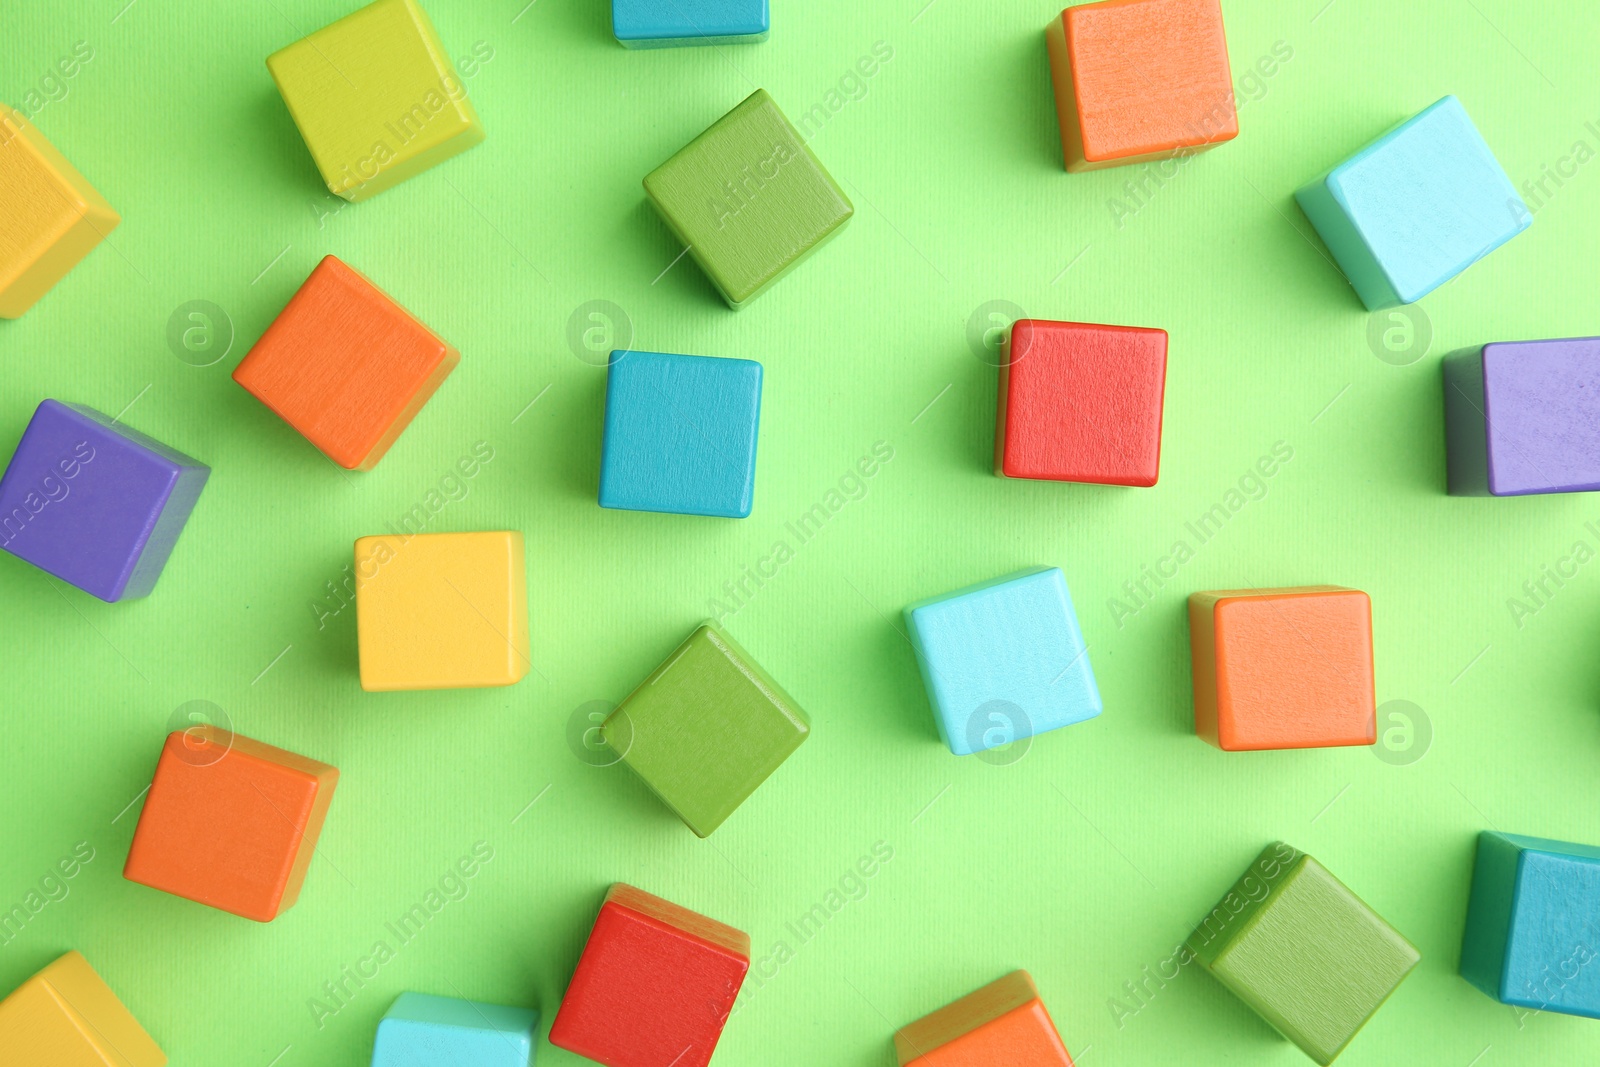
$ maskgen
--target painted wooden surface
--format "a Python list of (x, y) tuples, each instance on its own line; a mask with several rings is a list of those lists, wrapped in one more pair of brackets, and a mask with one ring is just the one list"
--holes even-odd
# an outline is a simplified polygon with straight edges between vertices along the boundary
[(1421, 959), (1411, 944), (1313, 858), (1279, 841), (1265, 849), (1191, 935), (1184, 948), (1211, 974), (1320, 1065), (1330, 1064)]
[(961, 756), (1000, 747), (1100, 715), (1102, 704), (1079, 623), (1064, 576), (1058, 568), (1041, 568), (1013, 574), (914, 603), (904, 609), (904, 617), (940, 735), (953, 753)]
[(700, 837), (709, 836), (808, 738), (810, 718), (746, 651), (712, 623), (702, 625), (608, 717), (601, 729), (607, 745)]
[(379, 1022), (370, 1067), (529, 1067), (533, 1062), (539, 1016), (537, 1011), (406, 991), (397, 998)]
[(854, 207), (765, 89), (759, 89), (644, 179), (644, 189), (662, 216), (732, 306), (737, 309), (756, 297), (838, 232), (851, 218)]
[(1072, 1061), (1027, 971), (1015, 971), (895, 1032), (894, 1043), (900, 1067), (1072, 1067)]
[(1362, 591), (1333, 586), (1310, 586), (1293, 588), (1198, 592), (1188, 598), (1196, 733), (1226, 751), (1370, 745), (1376, 741), (1375, 701), (1370, 598)]
[(124, 871), (126, 879), (260, 922), (270, 922), (297, 901), (340, 774), (335, 767), (206, 724), (171, 733), (166, 740), (133, 837)]
[(0, 547), (108, 603), (146, 596), (153, 590), (208, 479), (211, 468), (86, 406), (46, 400), (37, 408), (0, 482)]
[(485, 136), (463, 82), (420, 4), (413, 0), (378, 0), (269, 56), (266, 64), (330, 191), (351, 201), (364, 200), (394, 186), (483, 141)]
[(1552, 1011), (1600, 1019), (1600, 854), (1600, 847), (1486, 831), (1479, 835), (1460, 960), (1460, 973), (1472, 984), (1503, 1003), (1534, 1011)]
[(1387, 133), (1297, 192), (1296, 198), (1368, 310), (1413, 303), (1456, 276), (1531, 225), (1532, 216), (1458, 98), (1449, 95)]
[(364, 537), (355, 542), (356, 605), (361, 686), (368, 691), (421, 690), (508, 686), (520, 681), (530, 668), (527, 588), (524, 539), (519, 530), (468, 533), (394, 534)]
[(747, 517), (752, 510), (763, 368), (751, 360), (617, 350), (609, 361), (598, 499), (601, 507), (735, 518)]
[(232, 374), (236, 381), (342, 468), (365, 471), (374, 467), (459, 362), (459, 354), (357, 271), (331, 255), (324, 258)]
[(164, 1067), (167, 1057), (80, 952), (71, 950), (19, 986), (0, 1005), (0, 1062), (10, 1067)]
[(1600, 337), (1491, 344), (1450, 354), (1444, 361), (1446, 426), (1451, 494), (1506, 496), (1600, 491)]
[(1007, 336), (1000, 361), (996, 434), (996, 470), (1001, 476), (1148, 487), (1158, 481), (1168, 341), (1164, 330), (1023, 319), (1015, 322)]
[(21, 112), (0, 103), (0, 217), (0, 318), (19, 318), (103, 240), (121, 222), (118, 213)]
[(1221, 8), (1217, 0), (1109, 0), (1070, 7), (1048, 25), (1046, 37), (1066, 169), (1078, 172), (1191, 154), (1237, 137), (1238, 123)]
[(750, 938), (743, 932), (627, 885), (615, 884), (608, 892), (548, 1035), (552, 1044), (611, 1067), (707, 1067), (750, 964)]
[(768, 0), (612, 0), (613, 32), (619, 43), (631, 48), (756, 43), (766, 40), (769, 34), (770, 18)]

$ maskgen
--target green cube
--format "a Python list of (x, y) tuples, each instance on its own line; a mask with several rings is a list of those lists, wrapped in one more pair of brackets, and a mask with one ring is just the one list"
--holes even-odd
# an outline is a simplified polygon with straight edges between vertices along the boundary
[(809, 736), (809, 718), (749, 655), (713, 624), (703, 624), (602, 723), (602, 738), (698, 836), (707, 837)]
[(1281, 842), (1267, 847), (1188, 939), (1186, 947), (1208, 971), (1318, 1064), (1329, 1065), (1418, 962), (1419, 952), (1315, 859)]
[(644, 188), (659, 212), (735, 309), (757, 296), (842, 228), (854, 212), (850, 202), (765, 90), (758, 90), (644, 179)]

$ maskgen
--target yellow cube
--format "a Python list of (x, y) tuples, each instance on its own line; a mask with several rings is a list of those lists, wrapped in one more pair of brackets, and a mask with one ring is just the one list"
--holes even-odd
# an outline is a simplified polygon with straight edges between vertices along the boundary
[(268, 57), (267, 65), (330, 191), (353, 202), (369, 198), (483, 141), (484, 133), (464, 87), (422, 7), (414, 0), (378, 0)]
[(72, 950), (28, 980), (0, 1004), (0, 1063), (22, 1067), (164, 1067), (167, 1057), (80, 953)]
[(504, 686), (519, 682), (530, 666), (527, 599), (523, 539), (519, 532), (389, 535), (360, 538), (355, 545), (356, 596), (361, 685), (367, 691), (420, 690)]
[(0, 318), (17, 319), (61, 279), (117, 226), (121, 217), (83, 177), (18, 111), (0, 104), (0, 212)]

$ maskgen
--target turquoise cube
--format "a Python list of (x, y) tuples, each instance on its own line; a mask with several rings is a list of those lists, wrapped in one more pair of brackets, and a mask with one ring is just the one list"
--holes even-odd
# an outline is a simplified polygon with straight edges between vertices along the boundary
[(532, 1010), (477, 1003), (472, 1001), (408, 992), (398, 997), (378, 1025), (371, 1067), (529, 1067), (533, 1063), (535, 1039), (539, 1015)]
[(1059, 568), (1040, 568), (1007, 576), (913, 604), (903, 612), (940, 735), (954, 754), (967, 755), (1000, 747), (1100, 715), (1102, 704), (1065, 578)]
[(1296, 193), (1295, 197), (1367, 307), (1374, 310), (1416, 302), (1530, 226), (1533, 217), (1457, 98), (1448, 96), (1386, 134)]
[(635, 48), (756, 43), (767, 39), (770, 26), (768, 0), (613, 0), (612, 7), (614, 36), (623, 46)]
[(762, 365), (751, 360), (616, 350), (609, 362), (598, 503), (605, 508), (740, 518), (748, 516), (752, 508), (762, 376)]
[(1600, 848), (1537, 838), (1484, 831), (1479, 835), (1459, 972), (1489, 996), (1515, 1007), (1600, 1018), (1600, 865)]

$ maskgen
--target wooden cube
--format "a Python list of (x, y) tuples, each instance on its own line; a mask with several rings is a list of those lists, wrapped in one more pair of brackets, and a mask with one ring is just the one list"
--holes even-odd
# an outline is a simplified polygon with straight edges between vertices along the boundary
[(72, 950), (33, 976), (0, 1003), (0, 1062), (12, 1067), (163, 1067), (168, 1061), (163, 1052), (81, 954)]
[(1018, 970), (895, 1032), (894, 1041), (899, 1067), (1072, 1067), (1072, 1061), (1028, 973)]
[(1149, 487), (1158, 481), (1168, 338), (1164, 330), (1022, 319), (1013, 324), (1002, 349), (999, 379), (995, 469), (1005, 477)]
[(293, 905), (299, 896), (338, 778), (337, 768), (207, 724), (169, 734), (142, 810), (124, 870), (126, 879), (260, 922), (269, 922)]
[(1453, 494), (1505, 496), (1600, 491), (1600, 338), (1491, 344), (1451, 354), (1443, 360), (1449, 491)]
[(107, 603), (142, 597), (152, 592), (209, 477), (209, 467), (87, 406), (44, 400), (36, 410), (0, 482), (0, 547)]
[(1185, 947), (1206, 970), (1320, 1065), (1330, 1064), (1421, 959), (1418, 950), (1313, 858), (1281, 842), (1268, 846), (1190, 936)]
[(1413, 303), (1451, 279), (1531, 225), (1532, 216), (1460, 102), (1448, 95), (1299, 190), (1295, 197), (1368, 310)]
[(7, 206), (0, 214), (0, 318), (19, 318), (105, 238), (121, 221), (116, 211), (20, 112), (0, 103), (0, 202)]
[(481, 142), (485, 135), (461, 80), (421, 5), (415, 0), (378, 0), (271, 55), (266, 64), (330, 191), (351, 201), (362, 201), (414, 176)]
[(1376, 742), (1375, 701), (1370, 598), (1362, 592), (1335, 586), (1201, 592), (1188, 598), (1197, 735), (1227, 751), (1370, 745)]
[(770, 23), (768, 0), (612, 0), (613, 31), (618, 42), (628, 48), (650, 48), (693, 45), (719, 45), (757, 43), (768, 39)]
[(628, 351), (613, 352), (609, 362), (598, 500), (601, 507), (734, 518), (747, 517), (752, 509), (763, 370), (760, 364), (750, 360)]
[(954, 754), (965, 755), (997, 748), (1100, 715), (1102, 704), (1084, 640), (1064, 577), (1059, 568), (1039, 568), (985, 582), (910, 605), (903, 613), (940, 735)]
[(853, 215), (853, 206), (766, 91), (759, 89), (643, 180), (645, 191), (660, 213), (734, 309), (742, 306), (767, 289), (840, 230)]
[(707, 1067), (750, 964), (750, 940), (748, 934), (627, 885), (616, 884), (608, 892), (548, 1035), (551, 1044), (612, 1067)]
[(1600, 1018), (1600, 967), (1595, 964), (1600, 942), (1600, 847), (1486, 831), (1478, 837), (1473, 879), (1460, 960), (1460, 974), (1492, 998), (1520, 1008)]
[(1221, 9), (1218, 0), (1107, 0), (1068, 8), (1047, 27), (1046, 38), (1067, 171), (1079, 172), (1191, 154), (1236, 137), (1238, 124)]
[(533, 1061), (539, 1015), (536, 1011), (411, 992), (400, 994), (379, 1023), (370, 1067), (528, 1067)]
[(356, 603), (361, 685), (367, 691), (418, 690), (509, 686), (521, 680), (530, 666), (524, 539), (520, 531), (369, 536), (355, 542)]
[(325, 257), (285, 308), (233, 372), (233, 378), (338, 465), (346, 469), (366, 471), (374, 467), (459, 362), (459, 354), (362, 275), (333, 256)]
[(616, 753), (699, 837), (709, 836), (808, 738), (809, 717), (745, 650), (712, 623), (703, 624), (604, 721), (601, 736)]

